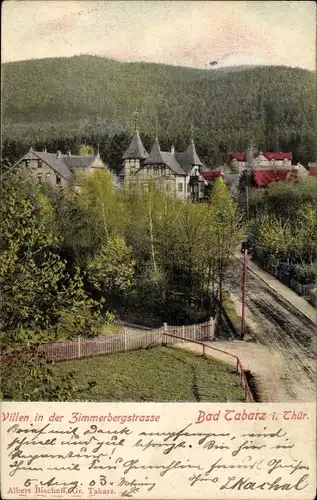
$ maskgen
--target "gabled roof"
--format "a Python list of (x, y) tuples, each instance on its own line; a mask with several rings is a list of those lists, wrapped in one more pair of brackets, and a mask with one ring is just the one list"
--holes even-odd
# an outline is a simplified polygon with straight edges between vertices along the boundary
[(178, 161), (174, 153), (170, 152), (161, 152), (161, 155), (163, 159), (165, 165), (166, 165), (174, 172), (179, 175), (186, 175), (186, 173)]
[(152, 146), (150, 153), (144, 162), (144, 165), (161, 165), (165, 164), (165, 162), (162, 156), (160, 147), (158, 139), (156, 138)]
[[(169, 152), (162, 151), (157, 137), (154, 141), (149, 155), (144, 148), (139, 135), (136, 130), (129, 147), (124, 154), (122, 158), (123, 160), (128, 158), (135, 159), (143, 159), (142, 167), (145, 167), (151, 165), (164, 165), (171, 169), (176, 175), (189, 175), (193, 166), (204, 167), (198, 156), (195, 147), (194, 141), (192, 139), (185, 152), (174, 152), (174, 148)], [(120, 175), (125, 175), (125, 170), (121, 169)]]
[(67, 156), (63, 156), (63, 160), (69, 169), (84, 168), (88, 168), (92, 166), (96, 159), (96, 156), (76, 156), (71, 155)]
[(29, 152), (20, 159), (15, 165), (18, 165), (22, 160), (27, 159), (31, 159), (36, 158), (41, 160), (49, 166), (58, 174), (66, 180), (70, 181), (74, 179), (76, 169), (83, 169), (91, 167), (97, 160), (105, 169), (106, 167), (99, 155), (95, 156), (83, 156), (67, 155), (52, 153), (34, 151), (31, 147)]
[(29, 152), (17, 163), (19, 163), (24, 159), (30, 159), (37, 158), (41, 160), (48, 165), (58, 174), (66, 180), (69, 181), (73, 179), (74, 175), (65, 164), (63, 160), (63, 155), (58, 155), (55, 153), (39, 152), (35, 151), (31, 148)]
[(192, 138), (188, 147), (185, 151), (186, 152), (177, 153), (176, 151), (175, 155), (182, 168), (186, 174), (189, 174), (193, 166), (203, 166), (203, 165), (198, 156), (196, 151), (195, 146), (193, 139)]
[(132, 139), (129, 146), (122, 157), (123, 160), (128, 159), (138, 159), (142, 160), (147, 158), (148, 154), (145, 148), (144, 147), (142, 142), (138, 131), (136, 130), (133, 135)]
[(179, 175), (186, 175), (182, 167), (178, 161), (174, 152), (165, 152), (161, 151), (158, 139), (156, 138), (152, 146), (151, 152), (148, 157), (143, 164), (144, 166), (151, 165), (165, 165), (171, 169), (175, 173)]

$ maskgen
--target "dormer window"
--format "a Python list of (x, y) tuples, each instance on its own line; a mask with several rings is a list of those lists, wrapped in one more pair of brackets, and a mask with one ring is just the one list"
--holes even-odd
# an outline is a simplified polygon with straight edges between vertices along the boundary
[(56, 185), (60, 185), (61, 183), (61, 176), (58, 174), (56, 174)]
[(40, 184), (42, 184), (43, 176), (41, 173), (37, 175), (39, 185)]
[(30, 162), (30, 161), (28, 158), (25, 162), (25, 165), (28, 169)]
[(42, 168), (42, 160), (38, 160), (38, 165), (37, 163), (38, 168)]

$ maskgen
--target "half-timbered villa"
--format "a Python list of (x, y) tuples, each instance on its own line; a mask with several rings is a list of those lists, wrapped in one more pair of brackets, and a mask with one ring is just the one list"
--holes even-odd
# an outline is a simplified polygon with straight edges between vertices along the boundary
[(154, 182), (162, 190), (183, 199), (190, 198), (194, 199), (198, 201), (204, 197), (204, 190), (205, 182), (201, 174), (204, 167), (197, 154), (193, 139), (191, 139), (189, 146), (184, 152), (177, 152), (173, 145), (170, 151), (162, 151), (157, 136), (154, 141), (149, 154), (144, 147), (138, 131), (139, 130), (135, 130), (130, 144), (122, 157), (123, 167), (120, 173), (121, 181), (124, 187), (128, 188), (132, 186), (144, 186), (150, 181)]

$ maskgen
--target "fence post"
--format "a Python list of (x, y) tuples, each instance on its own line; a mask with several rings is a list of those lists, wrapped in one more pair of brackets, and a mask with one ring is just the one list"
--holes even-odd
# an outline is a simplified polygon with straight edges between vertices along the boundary
[(124, 350), (127, 351), (127, 332), (125, 327), (123, 328), (124, 338)]
[(168, 326), (166, 322), (164, 322), (163, 327), (163, 333), (164, 331), (162, 338), (162, 344), (163, 346), (165, 342), (166, 344), (166, 339), (165, 332), (167, 332), (168, 328)]
[(194, 340), (196, 340), (196, 324), (194, 324), (193, 327), (193, 332)]
[(212, 317), (209, 318), (208, 334), (208, 338), (213, 339), (214, 335), (214, 321)]
[(78, 359), (81, 358), (81, 338), (79, 335), (78, 337), (77, 348), (78, 346), (77, 355)]

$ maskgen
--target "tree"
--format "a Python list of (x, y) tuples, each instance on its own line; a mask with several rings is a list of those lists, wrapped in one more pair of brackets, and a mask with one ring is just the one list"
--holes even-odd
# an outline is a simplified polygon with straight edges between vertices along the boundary
[(58, 240), (45, 223), (50, 213), (50, 207), (32, 181), (25, 177), (24, 173), (18, 172), (2, 185), (2, 202), (0, 208), (1, 230), (0, 251), (1, 327), (2, 333), (1, 344), (6, 346), (18, 343), (37, 342), (43, 339), (68, 337), (78, 334), (93, 334), (99, 320), (97, 304), (86, 296), (80, 271), (76, 270), (73, 276), (65, 272), (66, 263), (58, 255)]
[(280, 255), (284, 255), (289, 257), (292, 252), (292, 249), (294, 245), (294, 240), (291, 227), (289, 221), (284, 222), (282, 219), (277, 216), (271, 215), (263, 215), (259, 221), (258, 226), (258, 230), (256, 239), (256, 243), (261, 246), (265, 247), (273, 254), (277, 256)]
[(234, 257), (238, 244), (244, 236), (244, 229), (235, 203), (231, 196), (230, 191), (223, 181), (222, 177), (218, 177), (213, 188), (208, 210), (205, 217), (206, 237), (206, 249), (205, 253), (208, 270), (212, 269), (212, 271), (218, 283), (220, 304), (222, 304), (223, 284), (226, 270), (230, 262)]
[(125, 240), (119, 236), (115, 236), (110, 238), (93, 260), (88, 264), (88, 278), (95, 288), (100, 291), (105, 295), (111, 295), (120, 296), (120, 294), (125, 294), (132, 288), (135, 262), (133, 259), (131, 250), (126, 244)]
[(294, 234), (292, 241), (292, 250), (297, 259), (308, 263), (312, 263), (316, 262), (317, 242), (317, 215), (316, 208), (310, 204), (306, 204), (298, 212), (296, 223), (293, 228)]
[[(5, 359), (0, 368), (1, 376), (0, 397), (2, 400), (25, 401), (74, 401), (80, 398), (80, 392), (74, 381), (74, 376), (73, 372), (60, 376), (57, 380), (54, 373), (52, 363), (47, 360), (44, 355), (39, 353), (36, 346), (25, 346), (5, 354)], [(84, 381), (89, 388), (97, 383), (93, 380)]]
[(83, 144), (79, 146), (79, 155), (82, 156), (93, 156), (94, 154), (94, 148), (90, 145)]
[(312, 207), (316, 206), (316, 179), (312, 177), (302, 178), (298, 183), (281, 182), (264, 190), (252, 190), (250, 200), (251, 214), (252, 218), (250, 228), (251, 237), (254, 243), (266, 247), (269, 252), (283, 259), (290, 259), (294, 262), (309, 263), (316, 259), (316, 236), (317, 232), (316, 225), (316, 210)]
[(120, 234), (125, 224), (121, 204), (114, 185), (114, 176), (108, 171), (104, 170), (88, 174), (82, 174), (78, 176), (78, 182), (80, 186), (80, 191), (76, 198), (76, 202), (81, 209), (85, 212), (85, 224), (90, 223), (96, 228), (98, 238), (102, 245), (106, 242), (108, 238), (115, 234)]

